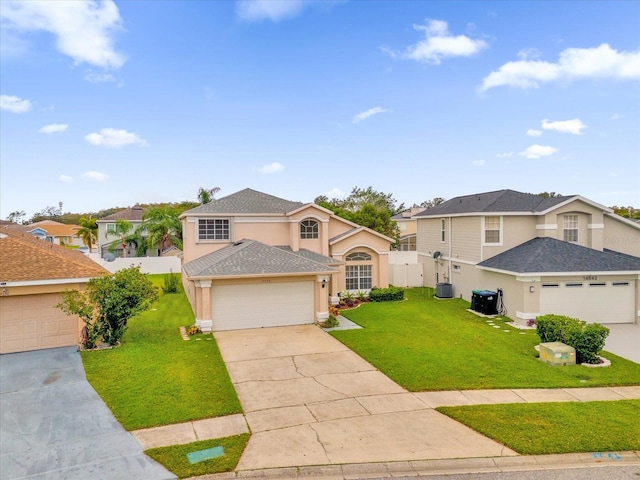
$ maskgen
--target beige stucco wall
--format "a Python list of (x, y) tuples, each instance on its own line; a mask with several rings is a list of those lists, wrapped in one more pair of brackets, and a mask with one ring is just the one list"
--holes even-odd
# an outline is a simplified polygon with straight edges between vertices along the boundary
[(634, 256), (640, 257), (640, 224), (631, 225), (623, 220), (608, 215), (604, 217), (604, 226), (603, 247), (612, 250)]
[[(356, 234), (341, 240), (330, 247), (331, 256), (337, 260), (344, 261), (345, 257), (350, 254), (356, 252), (364, 252), (369, 254), (372, 258), (371, 263), (373, 267), (372, 271), (373, 279), (373, 286), (384, 288), (388, 287), (389, 271), (389, 262), (388, 258), (389, 246), (389, 241), (364, 231), (361, 231)], [(339, 274), (335, 275), (331, 293), (335, 296), (338, 292), (346, 289), (345, 272), (345, 265), (341, 265)], [(362, 262), (352, 262), (353, 265), (357, 264)]]

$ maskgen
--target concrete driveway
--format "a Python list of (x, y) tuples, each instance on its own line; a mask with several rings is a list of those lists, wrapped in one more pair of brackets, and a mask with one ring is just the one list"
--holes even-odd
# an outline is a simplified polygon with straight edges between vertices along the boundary
[(125, 431), (87, 381), (80, 357), (75, 347), (69, 347), (29, 352), (0, 355), (0, 470), (2, 479), (114, 479), (174, 479), (174, 475), (142, 453), (141, 447), (131, 434)]
[(610, 331), (609, 335), (606, 340), (604, 350), (613, 353), (636, 363), (640, 363), (640, 324), (605, 324)]
[(433, 410), (417, 396), (404, 390), (338, 341), (316, 326), (300, 326), (217, 332), (215, 336), (246, 415), (253, 435), (236, 469), (243, 470), (297, 466), (475, 457), (512, 456), (516, 453)]

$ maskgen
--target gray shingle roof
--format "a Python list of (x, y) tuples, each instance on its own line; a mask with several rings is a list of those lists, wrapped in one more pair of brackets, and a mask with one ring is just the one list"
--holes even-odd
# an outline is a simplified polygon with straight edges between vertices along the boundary
[(523, 193), (507, 189), (498, 191), (481, 193), (471, 195), (455, 197), (438, 205), (415, 215), (415, 217), (436, 216), (450, 215), (455, 214), (493, 212), (542, 212), (575, 196), (568, 196), (545, 198), (535, 194)]
[(319, 254), (315, 252), (305, 249), (301, 249), (297, 252), (293, 252), (290, 246), (278, 246), (276, 247), (282, 249), (285, 251), (296, 254), (313, 261), (319, 263), (330, 265), (339, 265), (345, 263), (334, 258)]
[(548, 237), (537, 237), (478, 264), (478, 266), (491, 268), (519, 273), (533, 273), (592, 272), (623, 271), (640, 272), (640, 258), (609, 250), (600, 251)]
[(337, 269), (314, 261), (292, 252), (287, 251), (281, 248), (266, 245), (257, 241), (245, 239), (184, 264), (183, 268), (189, 277), (207, 277), (246, 276), (272, 274), (305, 274), (336, 273)]
[(298, 202), (290, 201), (247, 188), (222, 198), (214, 200), (206, 204), (194, 208), (187, 211), (182, 214), (199, 214), (203, 213), (228, 214), (281, 214), (290, 212), (304, 205), (302, 202)]
[(114, 213), (97, 220), (97, 222), (119, 219), (123, 219), (131, 221), (142, 221), (142, 217), (145, 210), (141, 207), (135, 206), (130, 208)]

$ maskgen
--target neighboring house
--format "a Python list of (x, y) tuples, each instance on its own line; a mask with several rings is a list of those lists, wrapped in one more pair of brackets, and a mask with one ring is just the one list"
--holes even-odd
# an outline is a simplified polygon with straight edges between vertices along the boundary
[(183, 283), (196, 318), (196, 324), (205, 330), (224, 330), (313, 323), (327, 318), (330, 297), (336, 297), (340, 291), (367, 292), (374, 286), (388, 287), (388, 253), (394, 240), (367, 228), (354, 224), (315, 204), (294, 202), (249, 189), (246, 189), (184, 212), (180, 217), (183, 223)]
[(395, 250), (400, 251), (416, 251), (416, 244), (417, 222), (415, 215), (426, 210), (424, 207), (413, 207), (391, 217), (397, 224), (400, 232), (399, 242), (398, 243)]
[(44, 242), (30, 234), (21, 232), (14, 228), (4, 226), (0, 228), (0, 353), (8, 353), (56, 347), (79, 345), (79, 333), (84, 323), (77, 317), (66, 315), (55, 306), (62, 300), (62, 293), (67, 290), (83, 290), (90, 279), (108, 272), (81, 253), (48, 242)]
[(31, 230), (28, 230), (28, 232), (40, 236), (37, 232), (36, 234), (33, 230), (39, 230), (43, 231), (45, 240), (59, 245), (68, 246), (75, 246), (79, 247), (84, 245), (82, 239), (77, 237), (76, 234), (81, 227), (78, 225), (70, 224), (66, 224), (51, 220), (45, 220), (28, 225)]
[[(144, 211), (142, 207), (135, 206), (104, 217), (96, 221), (98, 228), (98, 251), (103, 259), (110, 250), (112, 243), (114, 248), (112, 254), (116, 257), (124, 257), (120, 237), (114, 233), (116, 228), (116, 219), (123, 219), (128, 221), (132, 224), (131, 235), (141, 224)], [(129, 242), (127, 246), (126, 257), (137, 257), (137, 247), (133, 242)], [(151, 249), (147, 251), (147, 256), (158, 256), (157, 249)]]
[(640, 313), (640, 225), (613, 213), (612, 209), (578, 195), (549, 198), (508, 190), (502, 190), (454, 198), (416, 215), (417, 221), (417, 247), (419, 259), (424, 265), (425, 285), (434, 286), (439, 283), (452, 284), (453, 296), (470, 300), (473, 290), (503, 290), (503, 300), (509, 317), (523, 323), (540, 315), (552, 313), (573, 316), (589, 322), (608, 323), (638, 323)]

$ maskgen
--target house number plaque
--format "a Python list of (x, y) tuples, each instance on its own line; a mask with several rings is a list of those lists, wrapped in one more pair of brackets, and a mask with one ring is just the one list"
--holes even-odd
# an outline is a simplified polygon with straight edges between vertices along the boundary
[(598, 277), (595, 275), (585, 275), (587, 276), (583, 276), (583, 280), (586, 281), (598, 280)]

